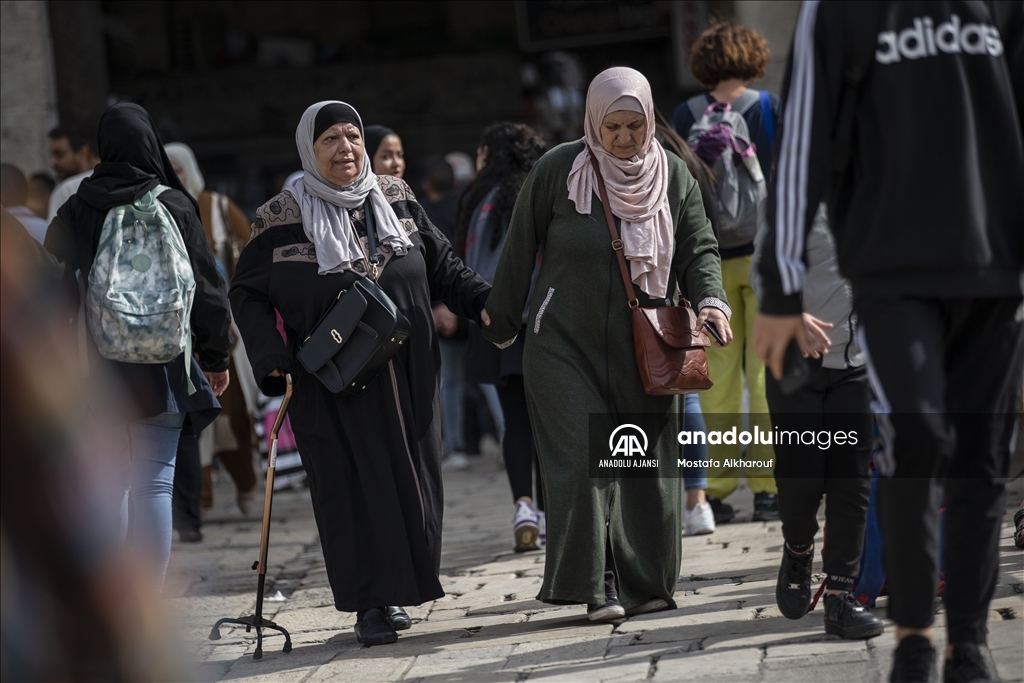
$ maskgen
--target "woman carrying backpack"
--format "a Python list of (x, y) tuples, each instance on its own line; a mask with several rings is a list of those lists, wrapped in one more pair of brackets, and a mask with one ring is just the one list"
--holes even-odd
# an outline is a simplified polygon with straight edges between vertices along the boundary
[[(673, 116), (673, 127), (714, 171), (729, 170), (719, 160), (731, 162), (741, 191), (750, 186), (763, 203), (766, 198), (766, 181), (771, 176), (774, 122), (779, 120), (781, 108), (778, 96), (748, 88), (749, 83), (764, 76), (770, 56), (766, 39), (759, 34), (730, 20), (708, 27), (693, 46), (688, 67), (707, 92), (679, 105)], [(729, 197), (725, 194), (731, 183), (724, 176), (715, 183), (718, 210), (710, 215), (719, 244), (723, 287), (734, 314), (731, 320), (735, 341), (727, 347), (712, 346), (708, 350), (709, 372), (716, 385), (699, 396), (709, 431), (730, 429), (742, 411), (744, 379), (749, 393), (749, 414), (767, 418), (768, 408), (765, 397), (764, 367), (747, 342), (759, 306), (748, 281), (759, 212), (755, 210), (736, 222), (727, 222), (723, 205), (729, 206)], [(740, 467), (713, 467), (708, 470), (707, 498), (715, 513), (716, 523), (732, 521), (736, 511), (723, 500), (737, 488)], [(754, 493), (754, 521), (778, 520), (777, 491), (771, 468), (746, 469), (747, 484)], [(731, 143), (722, 135), (726, 127), (736, 145), (752, 144), (756, 151), (756, 164), (750, 159), (741, 162), (739, 154), (722, 154)], [(740, 444), (709, 445), (709, 458), (723, 462), (741, 456)], [(747, 448), (744, 458), (755, 460), (772, 460), (772, 446), (757, 444)], [(735, 125), (715, 126), (719, 116)], [(710, 108), (717, 102), (729, 104), (728, 112), (720, 113), (726, 107)], [(764, 178), (758, 183), (755, 164)]]
[[(132, 545), (151, 566), (155, 590), (160, 591), (170, 554), (172, 528), (171, 505), (177, 443), (186, 417), (198, 431), (210, 423), (221, 409), (216, 399), (229, 384), (229, 311), (225, 289), (206, 241), (195, 200), (185, 191), (169, 162), (149, 113), (136, 104), (120, 103), (109, 108), (101, 118), (98, 138), (101, 163), (60, 210), (48, 229), (45, 247), (65, 265), (65, 278), (72, 279), (77, 269), (87, 290), (86, 303), (89, 334), (80, 336), (85, 366), (104, 367), (121, 380), (134, 401), (135, 414), (117, 439), (125, 464), (125, 493), (122, 505), (122, 529), (127, 529), (129, 497), (132, 502)], [(185, 291), (180, 308), (161, 315), (147, 308), (150, 300), (166, 301), (175, 291)], [(134, 327), (131, 311), (164, 324), (157, 327)], [(98, 301), (120, 301), (120, 308), (101, 308)], [(79, 330), (85, 330), (86, 320), (78, 320)]]

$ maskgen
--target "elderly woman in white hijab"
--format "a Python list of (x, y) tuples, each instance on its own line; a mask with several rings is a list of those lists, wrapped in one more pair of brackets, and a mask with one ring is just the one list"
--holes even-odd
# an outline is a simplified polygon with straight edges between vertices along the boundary
[[(200, 508), (205, 511), (213, 507), (212, 461), (215, 454), (219, 457), (237, 487), (236, 501), (243, 516), (251, 514), (257, 481), (252, 452), (253, 412), (256, 408), (256, 391), (243, 347), (235, 343), (229, 368), (230, 375), (236, 379), (220, 398), (222, 411), (215, 422), (199, 437), (200, 471), (187, 464), (193, 455), (188, 435), (184, 434), (179, 446), (178, 465), (175, 472), (174, 525), (182, 541), (202, 541)], [(248, 239), (250, 223), (240, 209), (225, 195), (208, 190), (192, 149), (184, 143), (167, 143), (165, 149), (172, 167), (185, 188), (197, 201), (207, 242), (214, 254), (223, 277), (229, 282), (241, 249)]]
[[(682, 427), (679, 397), (646, 395), (635, 361), (629, 299), (647, 307), (670, 305), (681, 296), (694, 303), (699, 323), (713, 321), (726, 344), (731, 338), (716, 241), (705, 213), (697, 183), (679, 158), (667, 155), (655, 137), (655, 119), (650, 87), (643, 75), (630, 68), (611, 68), (596, 76), (588, 90), (584, 139), (554, 147), (535, 166), (519, 194), (486, 309), (492, 320), (483, 335), (500, 346), (510, 343), (523, 324), (522, 312), (529, 303), (524, 358), (524, 377), (531, 420), (548, 497), (546, 574), (537, 599), (552, 604), (587, 604), (591, 621), (604, 621), (672, 607), (680, 566), (681, 506), (677, 435)], [(592, 424), (634, 424), (644, 430), (623, 431), (645, 452), (639, 457), (656, 464), (635, 474), (610, 476), (599, 460), (637, 454), (633, 447), (620, 451), (604, 437), (592, 437)], [(627, 297), (601, 203), (592, 158), (597, 161), (631, 272), (633, 290)], [(532, 301), (526, 302), (539, 250), (544, 251)]]
[[(309, 106), (297, 126), (296, 141), (304, 173), (258, 210), (249, 242), (241, 254), (230, 291), (231, 304), (258, 383), (267, 396), (284, 393), (286, 372), (296, 379), (289, 415), (308, 480), (329, 579), (337, 610), (357, 612), (356, 637), (365, 645), (390, 644), (411, 621), (401, 606), (417, 605), (444, 596), (439, 577), (442, 514), (441, 439), (438, 387), (439, 356), (431, 313), (431, 301), (442, 300), (457, 314), (480, 321), (489, 286), (452, 254), (451, 245), (429, 221), (406, 182), (392, 176), (374, 176), (365, 153), (362, 122), (354, 107), (332, 100)], [(377, 283), (412, 324), (408, 341), (358, 398), (331, 392), (296, 361), (296, 351), (341, 292), (368, 274), (366, 211), (373, 211), (380, 265)], [(283, 319), (286, 341), (275, 325), (275, 308)]]

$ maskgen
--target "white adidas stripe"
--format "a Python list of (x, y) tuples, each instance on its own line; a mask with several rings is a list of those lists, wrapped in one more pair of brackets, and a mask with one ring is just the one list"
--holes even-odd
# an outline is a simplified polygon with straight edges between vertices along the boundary
[(875, 460), (875, 465), (883, 476), (890, 477), (895, 473), (894, 443), (895, 435), (895, 429), (891, 420), (891, 407), (873, 363), (866, 339), (863, 324), (859, 322), (856, 334), (857, 343), (865, 358), (869, 384), (874, 395), (871, 405), (872, 410), (875, 415), (882, 443), (882, 451)]
[(792, 72), (789, 92), (783, 117), (784, 125), (778, 168), (776, 219), (776, 256), (784, 293), (789, 294), (802, 290), (805, 273), (803, 259), (807, 202), (808, 167), (814, 108), (814, 29), (819, 0), (807, 0), (801, 9), (794, 38)]

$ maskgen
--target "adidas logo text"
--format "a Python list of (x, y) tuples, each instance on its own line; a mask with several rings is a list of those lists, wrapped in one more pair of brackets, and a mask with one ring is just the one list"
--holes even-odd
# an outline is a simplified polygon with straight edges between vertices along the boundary
[(874, 56), (880, 64), (891, 64), (905, 59), (913, 60), (937, 55), (941, 52), (951, 54), (959, 53), (997, 57), (1003, 54), (1003, 46), (998, 30), (993, 26), (981, 23), (962, 24), (958, 15), (952, 14), (950, 19), (935, 26), (931, 17), (915, 18), (912, 26), (899, 31), (883, 31), (878, 34), (878, 48)]

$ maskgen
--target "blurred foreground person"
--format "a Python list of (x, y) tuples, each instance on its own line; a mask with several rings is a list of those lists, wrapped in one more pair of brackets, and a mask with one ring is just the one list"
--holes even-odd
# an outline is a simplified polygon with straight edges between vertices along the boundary
[[(459, 314), (479, 321), (489, 286), (453, 256), (449, 242), (431, 225), (405, 182), (390, 175), (374, 175), (365, 148), (362, 122), (354, 107), (330, 100), (309, 106), (296, 128), (296, 142), (305, 175), (258, 209), (250, 240), (239, 259), (229, 296), (259, 388), (270, 397), (284, 393), (286, 372), (295, 378), (291, 422), (305, 469), (336, 609), (357, 613), (356, 637), (364, 645), (392, 644), (412, 622), (401, 606), (416, 605), (444, 596), (439, 579), (443, 502), (440, 466), (441, 446), (437, 351), (430, 311), (431, 300), (442, 300)], [(295, 359), (301, 345), (341, 293), (370, 275), (412, 325), (408, 340), (358, 397), (333, 392)], [(367, 211), (376, 225), (377, 252), (367, 254)], [(274, 309), (280, 312), (288, 342), (278, 332)]]
[(778, 380), (783, 376), (783, 355), (794, 337), (805, 354), (814, 350), (800, 313), (807, 298), (805, 248), (819, 202), (827, 198), (841, 272), (852, 283), (860, 346), (865, 352), (884, 449), (876, 464), (884, 475), (879, 500), (889, 595), (888, 614), (898, 626), (892, 681), (929, 681), (937, 679), (932, 627), (939, 566), (939, 507), (944, 505), (945, 604), (948, 634), (944, 681), (991, 680), (985, 654), (987, 612), (999, 572), (998, 551), (1013, 422), (1020, 397), (1024, 346), (1024, 313), (1021, 308), (1024, 265), (1024, 140), (1021, 117), (1024, 100), (1024, 4), (963, 2), (805, 3), (801, 9), (788, 69), (783, 133), (761, 269), (765, 290), (753, 344)]
[[(205, 511), (213, 507), (212, 458), (217, 455), (237, 487), (237, 506), (245, 517), (250, 514), (258, 479), (253, 464), (253, 444), (254, 428), (252, 415), (256, 408), (257, 389), (253, 383), (244, 348), (232, 328), (232, 350), (229, 371), (232, 381), (219, 399), (223, 410), (215, 422), (200, 436), (199, 449), (202, 468), (200, 475), (197, 462), (193, 476), (201, 475), (201, 506)], [(242, 248), (248, 240), (250, 223), (234, 202), (226, 195), (208, 190), (194, 154), (190, 147), (182, 143), (168, 143), (165, 148), (172, 166), (187, 191), (198, 202), (199, 214), (208, 244), (216, 259), (219, 271), (229, 284)], [(195, 536), (201, 524), (197, 502), (181, 512), (181, 523), (179, 527), (179, 507), (176, 505), (175, 526), (184, 541), (187, 536)], [(182, 473), (176, 471), (176, 484)]]
[[(544, 140), (525, 124), (498, 122), (484, 129), (478, 148), (478, 172), (461, 197), (456, 228), (455, 251), (464, 255), (466, 264), (487, 281), (493, 280), (497, 263), (507, 236), (513, 209), (520, 187), (546, 147)], [(470, 330), (469, 353), (466, 362), (466, 378), (469, 382), (496, 385), (505, 424), (502, 451), (514, 503), (513, 522), (514, 549), (518, 552), (537, 550), (544, 526), (544, 493), (528, 410), (523, 374), (523, 349), (527, 334), (524, 326), (511, 347), (499, 349), (483, 340), (478, 327)], [(528, 307), (523, 309), (523, 325), (529, 313)]]
[(30, 234), (39, 244), (43, 243), (48, 225), (47, 221), (34, 213), (27, 207), (28, 193), (28, 183), (22, 171), (12, 164), (0, 163), (0, 204), (26, 228)]
[[(680, 567), (681, 499), (676, 466), (681, 407), (678, 397), (647, 395), (636, 363), (630, 306), (663, 307), (682, 294), (695, 303), (698, 331), (706, 320), (713, 320), (727, 344), (731, 337), (716, 244), (695, 180), (677, 157), (667, 155), (656, 138), (653, 100), (647, 79), (634, 69), (619, 67), (606, 70), (594, 78), (587, 93), (585, 139), (557, 146), (538, 161), (519, 192), (487, 305), (492, 325), (483, 329), (484, 337), (505, 348), (521, 333), (526, 335), (523, 362), (526, 395), (547, 497), (547, 564), (538, 600), (554, 604), (586, 604), (592, 622), (671, 608)], [(657, 459), (659, 469), (648, 478), (591, 477), (588, 456), (590, 414), (614, 415), (625, 411), (655, 415), (662, 431), (648, 435), (647, 457)], [(595, 159), (606, 184), (610, 209), (621, 225), (621, 245), (631, 268), (633, 291), (626, 293), (603, 210), (597, 199), (598, 181), (591, 159)], [(540, 250), (544, 253), (537, 282), (532, 277)], [(526, 329), (523, 333), (523, 310), (530, 305)]]
[[(47, 232), (46, 248), (65, 265), (65, 279), (80, 271), (85, 290), (85, 321), (79, 318), (84, 374), (99, 368), (120, 378), (130, 393), (138, 418), (121, 426), (120, 455), (125, 476), (122, 509), (126, 531), (131, 497), (132, 545), (151, 565), (153, 589), (159, 592), (170, 555), (172, 487), (178, 438), (187, 417), (197, 434), (216, 417), (220, 407), (215, 397), (228, 386), (229, 315), (224, 286), (204, 236), (194, 199), (187, 195), (168, 160), (149, 114), (138, 105), (124, 103), (111, 106), (102, 116), (99, 129), (100, 151), (104, 160), (61, 209)], [(183, 351), (164, 363), (157, 360), (175, 348), (178, 335), (184, 336)], [(181, 304), (187, 312), (188, 284), (193, 288), (188, 324), (181, 320)], [(191, 269), (191, 284), (178, 279), (179, 271)], [(125, 362), (106, 358), (138, 359)]]
[(366, 126), (366, 152), (367, 158), (372, 160), (372, 170), (375, 175), (389, 175), (399, 178), (403, 178), (406, 167), (405, 155), (401, 140), (395, 131), (384, 126), (376, 125)]
[(183, 680), (187, 676), (162, 627), (168, 622), (150, 589), (150, 578), (136, 573), (120, 539), (116, 501), (122, 491), (110, 473), (118, 470), (116, 428), (133, 410), (106, 373), (96, 371), (86, 380), (80, 376), (77, 337), (68, 333), (67, 320), (74, 314), (75, 304), (58, 285), (64, 268), (7, 212), (0, 214), (0, 547), (0, 676), (4, 681), (131, 680)]

